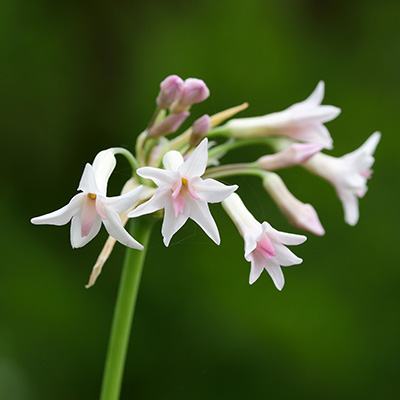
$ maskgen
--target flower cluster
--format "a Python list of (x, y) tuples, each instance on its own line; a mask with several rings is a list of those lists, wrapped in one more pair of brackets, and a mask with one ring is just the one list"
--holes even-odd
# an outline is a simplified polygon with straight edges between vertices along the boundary
[[(156, 101), (157, 107), (149, 125), (137, 138), (135, 156), (125, 148), (113, 148), (102, 151), (95, 157), (93, 164), (86, 164), (77, 193), (67, 205), (58, 210), (31, 220), (34, 224), (65, 225), (71, 220), (71, 245), (75, 248), (84, 246), (96, 236), (103, 223), (110, 237), (95, 267), (89, 285), (94, 283), (115, 241), (139, 251), (144, 248), (123, 228), (128, 219), (154, 213), (163, 217), (161, 232), (166, 247), (174, 235), (190, 217), (216, 244), (220, 243), (219, 231), (209, 208), (209, 203), (220, 203), (235, 224), (244, 240), (244, 258), (251, 263), (249, 283), (254, 283), (265, 268), (279, 291), (284, 286), (284, 279), (281, 267), (303, 262), (285, 246), (302, 244), (306, 236), (277, 231), (267, 221), (259, 223), (245, 206), (237, 193), (238, 185), (225, 185), (218, 180), (237, 175), (254, 175), (261, 178), (264, 187), (288, 221), (298, 229), (322, 236), (325, 231), (313, 206), (303, 203), (292, 194), (276, 171), (298, 165), (330, 182), (334, 187), (345, 211), (345, 222), (354, 226), (359, 219), (358, 200), (367, 192), (367, 180), (371, 178), (374, 152), (380, 139), (380, 133), (376, 132), (357, 150), (338, 158), (322, 153), (323, 149), (332, 149), (332, 138), (324, 124), (338, 116), (341, 109), (328, 105), (321, 105), (324, 95), (324, 83), (320, 81), (314, 92), (306, 99), (282, 111), (259, 117), (228, 119), (246, 108), (246, 104), (226, 110), (212, 116), (202, 115), (188, 129), (176, 134), (190, 115), (191, 106), (205, 100), (209, 95), (209, 90), (202, 80), (191, 78), (184, 80), (174, 74), (162, 81)], [(116, 165), (116, 154), (124, 155), (131, 164), (133, 172), (119, 197), (107, 197), (107, 183)], [(269, 153), (250, 163), (221, 165), (220, 160), (230, 150), (256, 144), (269, 148)]]

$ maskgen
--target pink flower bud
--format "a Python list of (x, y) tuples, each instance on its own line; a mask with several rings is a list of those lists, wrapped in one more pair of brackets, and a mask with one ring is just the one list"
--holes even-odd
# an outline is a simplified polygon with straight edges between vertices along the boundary
[(295, 143), (286, 149), (275, 154), (263, 156), (257, 160), (257, 165), (261, 168), (265, 170), (273, 171), (279, 169), (286, 168), (304, 163), (313, 156), (318, 153), (323, 149), (322, 145), (310, 143)]
[(190, 139), (190, 146), (194, 147), (198, 145), (203, 138), (205, 137), (209, 130), (211, 126), (211, 121), (209, 115), (205, 114), (207, 115), (204, 115), (198, 119), (193, 123), (192, 132)]
[(210, 93), (208, 88), (202, 80), (194, 78), (189, 78), (185, 80), (183, 90), (179, 99), (172, 105), (171, 110), (173, 113), (181, 112), (188, 109), (192, 105), (204, 101), (208, 97)]
[(292, 195), (280, 177), (274, 173), (268, 173), (263, 182), (264, 188), (266, 189), (281, 211), (292, 225), (298, 228), (312, 233), (316, 235), (321, 236), (325, 234), (324, 228), (323, 227), (314, 208), (309, 204), (305, 204), (303, 203)]
[(178, 130), (182, 123), (187, 119), (190, 114), (187, 110), (181, 113), (177, 113), (169, 114), (166, 118), (156, 125), (152, 127), (149, 131), (148, 136), (153, 138), (157, 138), (163, 136), (165, 136)]
[(166, 78), (161, 82), (160, 87), (160, 91), (158, 95), (156, 100), (157, 106), (161, 109), (168, 109), (172, 103), (178, 99), (181, 95), (182, 91), (184, 87), (184, 82), (179, 76), (175, 75), (171, 75)]

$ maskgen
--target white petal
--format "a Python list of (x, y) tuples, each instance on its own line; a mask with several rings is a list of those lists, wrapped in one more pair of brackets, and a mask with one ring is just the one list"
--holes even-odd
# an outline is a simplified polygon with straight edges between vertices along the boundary
[(176, 181), (180, 179), (180, 174), (176, 171), (163, 170), (163, 169), (151, 167), (143, 167), (136, 170), (137, 174), (143, 178), (152, 180), (158, 187), (172, 186)]
[(71, 223), (70, 234), (71, 246), (74, 248), (78, 248), (82, 247), (92, 240), (98, 233), (101, 227), (101, 221), (100, 217), (96, 218), (88, 235), (83, 237), (81, 235), (81, 216), (78, 212), (72, 219)]
[(253, 284), (260, 276), (262, 272), (264, 269), (265, 259), (259, 254), (256, 253), (252, 255), (251, 260), (251, 269), (249, 279), (249, 284)]
[(307, 239), (307, 237), (303, 235), (294, 234), (278, 231), (273, 228), (273, 234), (279, 242), (280, 242), (285, 245), (298, 245), (304, 243)]
[(195, 194), (202, 200), (208, 203), (216, 203), (220, 202), (224, 200), (235, 191), (239, 187), (236, 185), (228, 186), (221, 183), (213, 179), (206, 179), (204, 180), (199, 177), (195, 177), (191, 179), (190, 184), (194, 190)]
[(328, 149), (333, 149), (333, 141), (327, 128), (323, 124), (314, 122), (314, 123), (309, 122), (299, 125), (294, 125), (285, 129), (285, 134), (290, 137), (296, 140), (308, 142), (321, 145)]
[(187, 198), (187, 203), (189, 203), (190, 209), (190, 213), (189, 217), (195, 221), (214, 242), (218, 245), (220, 244), (220, 238), (217, 226), (211, 214), (207, 203), (200, 200), (196, 200), (191, 198)]
[(207, 165), (208, 159), (208, 141), (206, 137), (197, 147), (184, 163), (179, 167), (179, 171), (182, 177), (190, 179), (196, 176), (200, 176), (204, 174)]
[(113, 237), (122, 244), (126, 246), (134, 249), (143, 250), (143, 246), (138, 242), (134, 239), (130, 235), (124, 228), (122, 224), (121, 220), (118, 214), (107, 208), (105, 210), (108, 219), (103, 220), (103, 223), (109, 235)]
[(111, 150), (105, 150), (98, 153), (95, 158), (93, 162), (93, 168), (97, 185), (101, 193), (104, 195), (106, 194), (108, 181), (110, 176), (116, 165), (116, 160), (114, 154)]
[(101, 196), (101, 200), (105, 206), (111, 209), (116, 213), (120, 213), (129, 209), (138, 199), (143, 189), (143, 186), (140, 186), (120, 196), (110, 197), (105, 197)]
[(305, 101), (304, 99), (304, 103), (308, 103), (309, 105), (316, 106), (320, 105), (324, 97), (324, 93), (325, 87), (324, 81), (321, 80), (317, 85), (315, 89), (311, 94)]
[(140, 205), (128, 214), (129, 218), (139, 217), (139, 216), (152, 213), (158, 210), (165, 208), (170, 201), (170, 190), (164, 190), (158, 189), (150, 200)]
[(280, 266), (274, 262), (270, 260), (266, 260), (265, 268), (271, 277), (275, 285), (278, 290), (282, 290), (283, 287), (285, 282), (283, 273)]
[(254, 233), (255, 232), (245, 232), (243, 239), (244, 237), (245, 252), (244, 256), (247, 261), (250, 261), (252, 258), (252, 252), (256, 249), (257, 245), (257, 242), (256, 237), (258, 236), (258, 232)]
[(31, 223), (38, 225), (46, 224), (59, 226), (67, 224), (74, 215), (79, 212), (83, 204), (86, 194), (80, 193), (75, 195), (68, 204), (60, 209), (50, 213), (37, 217), (31, 219)]
[(175, 213), (172, 204), (166, 204), (165, 209), (164, 216), (161, 233), (162, 232), (164, 244), (168, 247), (169, 244), (172, 237), (183, 225), (187, 220), (188, 216), (181, 213), (175, 218)]
[(101, 193), (97, 185), (95, 175), (93, 168), (90, 164), (87, 163), (84, 169), (84, 171), (81, 178), (78, 189), (79, 190), (83, 191), (85, 193), (90, 193), (97, 194)]
[(352, 226), (356, 225), (358, 221), (359, 217), (358, 199), (357, 196), (350, 191), (342, 190), (344, 191), (337, 191), (338, 196), (342, 203), (344, 209), (345, 217), (345, 222)]
[(303, 260), (290, 251), (288, 248), (281, 244), (273, 243), (274, 248), (276, 255), (273, 260), (280, 265), (284, 266), (288, 266), (295, 265), (302, 263)]
[(162, 162), (166, 170), (173, 171), (177, 171), (180, 166), (185, 162), (181, 153), (175, 150), (171, 150), (165, 154), (162, 160)]
[(365, 152), (372, 155), (374, 153), (379, 142), (381, 137), (381, 133), (380, 132), (376, 132), (371, 135), (361, 147)]

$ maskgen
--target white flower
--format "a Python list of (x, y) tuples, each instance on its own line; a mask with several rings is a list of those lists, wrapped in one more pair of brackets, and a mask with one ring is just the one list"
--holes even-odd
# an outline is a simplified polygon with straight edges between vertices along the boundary
[(358, 222), (359, 216), (358, 199), (364, 196), (367, 191), (367, 181), (371, 176), (372, 172), (371, 168), (374, 162), (373, 154), (380, 140), (381, 134), (375, 131), (360, 148), (339, 158), (320, 153), (316, 155), (302, 165), (307, 169), (315, 174), (320, 176), (330, 182), (334, 187), (343, 205), (345, 216), (345, 220), (349, 225), (353, 226)]
[(114, 197), (107, 197), (106, 193), (108, 180), (115, 167), (116, 161), (112, 149), (101, 151), (96, 157), (92, 165), (86, 164), (78, 189), (81, 193), (76, 194), (67, 205), (56, 211), (39, 217), (32, 218), (31, 223), (38, 225), (44, 224), (57, 225), (65, 225), (72, 219), (70, 236), (72, 248), (77, 248), (82, 247), (95, 237), (99, 231), (102, 223), (103, 223), (108, 233), (117, 240), (124, 245), (136, 249), (142, 250), (143, 246), (131, 237), (124, 228), (118, 214), (130, 208), (137, 200), (143, 187), (139, 187), (123, 195)]
[(244, 240), (245, 248), (245, 259), (251, 263), (251, 270), (249, 279), (249, 283), (252, 284), (257, 280), (264, 269), (268, 272), (278, 290), (282, 290), (284, 283), (284, 278), (281, 267), (299, 264), (303, 261), (293, 254), (285, 245), (297, 245), (303, 243), (307, 238), (301, 235), (286, 233), (277, 231), (267, 222), (259, 223), (247, 209), (241, 200), (239, 196), (234, 193), (224, 200), (222, 205), (237, 227)]
[(332, 148), (332, 139), (327, 128), (322, 124), (332, 120), (338, 116), (341, 110), (336, 107), (328, 105), (320, 105), (324, 96), (324, 82), (320, 81), (313, 93), (305, 100), (299, 103), (294, 104), (285, 110), (259, 117), (236, 119), (229, 121), (226, 126), (234, 137), (253, 137), (279, 135), (287, 136), (295, 140), (319, 144), (328, 149)]
[(138, 175), (144, 178), (153, 180), (158, 187), (153, 197), (147, 202), (141, 205), (131, 212), (128, 216), (135, 217), (150, 213), (164, 208), (164, 217), (162, 227), (162, 233), (165, 245), (168, 246), (172, 236), (182, 227), (189, 217), (196, 222), (215, 243), (220, 244), (220, 239), (218, 230), (207, 203), (217, 203), (223, 200), (237, 189), (237, 185), (227, 186), (213, 179), (201, 179), (200, 177), (204, 174), (208, 160), (207, 139), (204, 139), (185, 162), (180, 152), (170, 150), (163, 158), (164, 169), (149, 167), (144, 167), (137, 170)]

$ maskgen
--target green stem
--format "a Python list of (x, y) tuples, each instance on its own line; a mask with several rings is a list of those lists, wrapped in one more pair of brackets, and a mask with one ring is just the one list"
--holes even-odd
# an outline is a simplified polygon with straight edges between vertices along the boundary
[(259, 169), (251, 164), (237, 164), (238, 168), (234, 163), (232, 165), (220, 167), (211, 168), (207, 169), (203, 177), (206, 178), (219, 179), (231, 176), (246, 175), (250, 175), (257, 176), (263, 179), (266, 173), (266, 172)]
[(127, 248), (119, 289), (118, 296), (115, 308), (104, 373), (100, 400), (118, 400), (119, 398), (123, 374), (126, 355), (138, 290), (148, 242), (153, 224), (150, 218), (143, 217), (131, 221), (130, 232), (144, 247), (143, 251)]
[(116, 147), (118, 148), (114, 148), (110, 149), (115, 153), (113, 154), (120, 154), (124, 156), (130, 164), (133, 170), (133, 173), (135, 173), (137, 168), (139, 168), (139, 165), (136, 159), (131, 152), (124, 148)]

